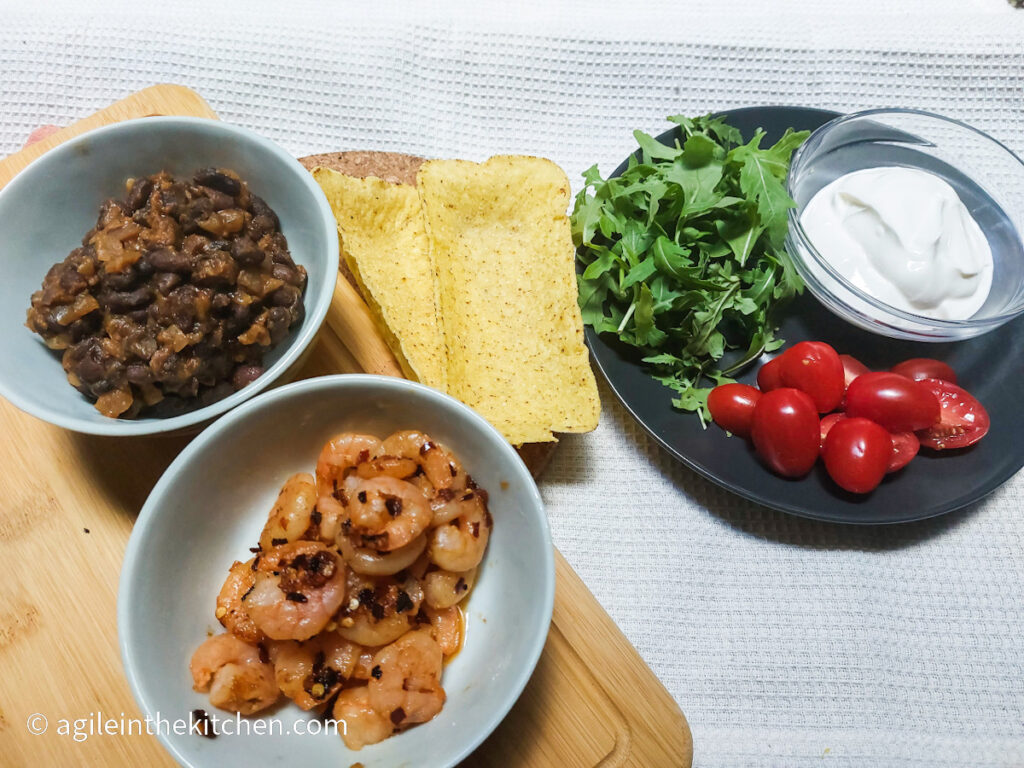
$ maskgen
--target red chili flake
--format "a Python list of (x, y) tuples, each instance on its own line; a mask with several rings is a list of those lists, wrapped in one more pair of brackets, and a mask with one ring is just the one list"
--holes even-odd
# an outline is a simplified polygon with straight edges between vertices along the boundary
[(400, 590), (396, 602), (396, 613), (402, 613), (410, 609), (413, 607), (413, 602), (407, 592), (403, 590)]
[(447, 502), (452, 500), (455, 496), (455, 492), (450, 488), (442, 488), (437, 491), (436, 496), (439, 501), (443, 502)]
[(310, 519), (313, 525), (318, 525), (322, 522), (322, 514), (318, 509), (314, 508), (315, 509), (311, 512)]
[(392, 711), (390, 715), (390, 718), (393, 724), (396, 726), (400, 725), (406, 716), (403, 708), (399, 707)]
[(263, 663), (269, 663), (270, 659), (269, 654), (265, 646), (261, 642), (258, 645), (259, 656), (259, 660)]
[(253, 590), (255, 585), (253, 585), (249, 587), (249, 588), (242, 596), (240, 599), (243, 601), (246, 600), (246, 599)]
[(449, 468), (451, 477), (456, 477), (457, 475), (457, 469), (454, 463), (450, 461), (449, 466)]
[(374, 593), (372, 589), (368, 588), (364, 588), (358, 592), (358, 599), (361, 604), (369, 606), (368, 605), (372, 604), (374, 597)]
[(262, 550), (262, 546), (260, 545), (255, 546), (257, 547), (251, 547), (250, 546), (249, 551), (254, 554), (259, 554)]
[(260, 560), (260, 556), (258, 555), (252, 560), (251, 570), (255, 572), (257, 570)]
[(271, 543), (274, 547), (283, 545), (288, 543), (286, 538), (272, 538)]
[(468, 488), (475, 490), (479, 487), (471, 476), (467, 474), (466, 480), (466, 484)]
[(402, 503), (401, 499), (394, 497), (388, 497), (385, 502), (385, 506), (390, 516), (394, 518), (400, 515), (402, 511)]
[(369, 450), (363, 449), (358, 453), (357, 463), (364, 463), (369, 460), (370, 456)]
[(289, 592), (286, 596), (289, 601), (300, 603), (307, 603), (307, 597), (301, 593), (297, 592)]
[(371, 676), (377, 680), (381, 679), (383, 673), (379, 665), (375, 665), (371, 671)]
[(207, 712), (203, 709), (196, 709), (192, 711), (193, 732), (206, 738), (216, 738), (217, 734), (214, 732), (212, 722)]
[(473, 522), (471, 525), (471, 532), (474, 538), (479, 538), (479, 532), (480, 524), (477, 522)]
[(427, 440), (421, 447), (419, 451), (421, 456), (426, 456), (426, 454), (435, 448), (435, 444)]
[(357, 497), (360, 503), (366, 503), (367, 499), (367, 495), (365, 491), (360, 491), (357, 495)]

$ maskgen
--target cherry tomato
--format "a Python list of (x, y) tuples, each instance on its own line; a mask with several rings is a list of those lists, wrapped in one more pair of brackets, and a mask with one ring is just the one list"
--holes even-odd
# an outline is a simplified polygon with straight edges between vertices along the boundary
[(825, 465), (830, 477), (842, 488), (853, 493), (868, 493), (877, 487), (886, 474), (893, 451), (892, 439), (886, 430), (874, 422), (864, 418), (850, 417), (838, 420), (828, 433), (823, 454)]
[(780, 355), (761, 366), (757, 375), (757, 384), (759, 389), (763, 392), (767, 392), (782, 387), (781, 374), (781, 362), (783, 355)]
[(915, 380), (930, 379), (940, 379), (955, 384), (957, 383), (957, 376), (953, 369), (946, 363), (939, 360), (927, 358), (913, 358), (904, 361), (892, 367), (891, 371)]
[(845, 414), (841, 413), (832, 413), (821, 418), (819, 429), (820, 433), (820, 451), (823, 451), (826, 437), (831, 428), (840, 420), (846, 418)]
[(798, 389), (810, 395), (819, 413), (826, 413), (833, 410), (839, 405), (846, 387), (843, 364), (835, 350), (830, 346), (822, 342), (800, 342), (788, 350), (781, 358), (781, 381), (784, 386)]
[(939, 420), (939, 400), (929, 387), (900, 375), (889, 372), (870, 372), (859, 376), (851, 383), (846, 394), (846, 415), (853, 417), (864, 417), (893, 432), (922, 430), (934, 425)]
[(936, 379), (926, 379), (917, 383), (929, 390), (941, 403), (940, 420), (928, 429), (916, 432), (922, 446), (936, 450), (941, 450), (962, 448), (976, 443), (988, 432), (990, 425), (989, 415), (979, 401), (962, 388), (948, 381)]
[(749, 436), (754, 409), (762, 393), (752, 386), (739, 383), (731, 383), (715, 387), (708, 395), (708, 406), (715, 423), (727, 431), (743, 437)]
[(893, 452), (888, 465), (887, 472), (891, 473), (903, 468), (917, 455), (920, 447), (920, 441), (914, 432), (897, 432), (891, 434)]
[(845, 386), (847, 389), (849, 385), (857, 376), (870, 372), (870, 369), (858, 360), (850, 355), (846, 354), (840, 354), (839, 357), (843, 365), (845, 382)]
[(751, 428), (751, 436), (757, 453), (773, 471), (785, 477), (800, 477), (810, 471), (819, 456), (820, 429), (818, 414), (812, 399), (805, 393), (793, 388), (779, 388), (763, 394), (755, 406)]

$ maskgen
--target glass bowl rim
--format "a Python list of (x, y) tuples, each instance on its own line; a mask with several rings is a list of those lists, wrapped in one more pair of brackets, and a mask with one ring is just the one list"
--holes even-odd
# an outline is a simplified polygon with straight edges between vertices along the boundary
[[(1024, 300), (1014, 308), (992, 316), (959, 320), (939, 319), (905, 311), (884, 302), (858, 288), (821, 256), (800, 224), (798, 209), (794, 206), (788, 213), (789, 230), (787, 239), (794, 239), (825, 272), (843, 288), (873, 308), (883, 312), (886, 316), (936, 330), (961, 331), (965, 329), (997, 327), (1024, 312)], [(874, 115), (914, 115), (944, 122), (972, 132), (1001, 150), (1024, 171), (1024, 160), (1002, 142), (977, 128), (959, 120), (923, 110), (902, 108), (874, 108), (838, 116), (816, 129), (797, 149), (792, 158), (786, 182), (787, 193), (792, 200), (794, 180), (804, 158), (805, 150), (814, 138), (850, 121)], [(848, 302), (822, 284), (816, 276), (803, 274), (806, 269), (802, 252), (789, 254), (812, 291), (824, 291), (845, 307), (850, 309)], [(1022, 234), (1018, 229), (1017, 236), (1024, 242)]]

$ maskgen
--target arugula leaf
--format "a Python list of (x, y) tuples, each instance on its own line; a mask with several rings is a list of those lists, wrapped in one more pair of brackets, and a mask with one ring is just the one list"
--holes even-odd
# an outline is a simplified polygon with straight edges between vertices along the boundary
[(572, 234), (583, 269), (579, 279), (580, 305), (585, 323), (639, 349), (653, 376), (675, 392), (674, 406), (695, 413), (706, 423), (708, 386), (730, 381), (728, 376), (784, 342), (774, 337), (779, 310), (804, 288), (783, 245), (791, 203), (784, 186), (791, 155), (809, 133), (788, 131), (774, 146), (761, 148), (764, 133), (760, 130), (745, 144), (738, 130), (721, 118), (676, 116), (667, 118), (680, 127), (677, 140), (669, 147), (640, 130), (633, 133), (641, 149), (620, 178), (602, 179), (595, 165), (584, 173), (584, 187), (576, 197), (572, 217)]

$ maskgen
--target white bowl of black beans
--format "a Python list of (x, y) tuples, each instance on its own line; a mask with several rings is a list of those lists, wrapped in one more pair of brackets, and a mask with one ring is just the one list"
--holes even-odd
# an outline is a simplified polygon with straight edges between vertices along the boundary
[(184, 117), (154, 117), (123, 122), (86, 133), (42, 155), (0, 192), (0, 227), (5, 278), (0, 284), (0, 394), (25, 412), (63, 428), (96, 435), (127, 436), (194, 431), (272, 385), (288, 380), (309, 352), (330, 305), (338, 267), (338, 241), (335, 219), (323, 194), (309, 173), (286, 151), (250, 131), (218, 121)]

